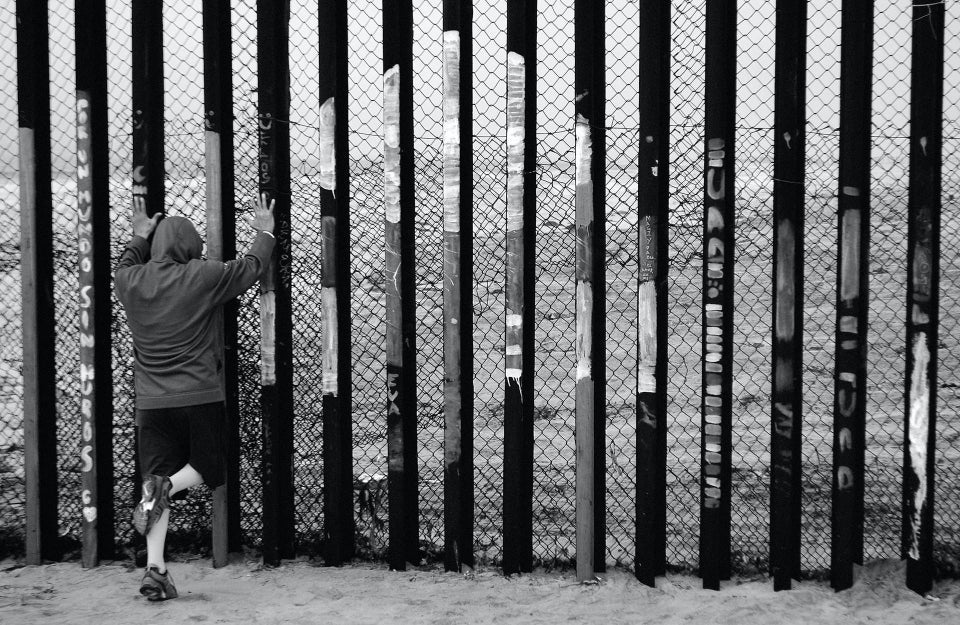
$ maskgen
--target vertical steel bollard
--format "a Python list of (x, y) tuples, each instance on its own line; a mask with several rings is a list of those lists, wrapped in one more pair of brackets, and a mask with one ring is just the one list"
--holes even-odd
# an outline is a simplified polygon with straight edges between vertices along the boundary
[[(81, 481), (87, 485), (95, 483), (96, 487), (87, 494), (88, 486), (82, 486), (81, 498), (84, 529), (96, 533), (96, 548), (89, 541), (84, 544), (83, 560), (85, 565), (94, 565), (96, 559), (115, 558), (113, 430), (113, 379), (111, 313), (111, 257), (110, 234), (107, 75), (105, 3), (101, 0), (83, 0), (76, 3), (76, 59), (84, 59), (76, 67), (77, 133), (78, 235), (80, 302), (80, 342), (82, 443), (81, 454)], [(92, 440), (94, 472), (84, 471), (91, 464), (84, 452)], [(92, 434), (85, 426), (92, 422)]]
[(845, 0), (842, 7), (841, 46), (838, 226), (839, 247), (837, 269), (832, 500), (831, 585), (837, 591), (853, 585), (853, 563), (863, 564), (864, 476), (867, 331), (869, 302), (868, 265), (870, 210), (870, 170), (873, 43), (873, 0)]
[(323, 453), (324, 467), (324, 560), (326, 565), (340, 565), (354, 556), (354, 531), (352, 431), (351, 334), (349, 183), (347, 24), (347, 0), (320, 0), (318, 15), (320, 132), (321, 265), (321, 289), (323, 341), (322, 364)]
[(773, 223), (773, 335), (772, 339), (770, 559), (775, 591), (791, 589), (791, 578), (800, 577), (800, 536), (802, 449), (802, 404), (804, 212), (805, 141), (806, 123), (806, 0), (777, 0), (776, 20)]
[(638, 181), (639, 241), (638, 274), (636, 416), (637, 455), (635, 574), (638, 580), (649, 586), (654, 586), (656, 576), (665, 573), (666, 445), (667, 285), (668, 271), (669, 117), (670, 3), (665, 0), (640, 0), (639, 58), (644, 62), (639, 78), (639, 168)]
[(405, 570), (407, 562), (419, 562), (417, 425), (416, 420), (416, 375), (414, 198), (412, 52), (413, 36), (411, 0), (383, 0), (384, 62), (383, 92), (384, 104), (385, 240), (386, 344), (389, 527), (389, 566), (397, 570)]
[(593, 579), (595, 572), (605, 570), (605, 331), (605, 206), (605, 114), (604, 43), (605, 3), (588, 0), (576, 0), (574, 6), (575, 17), (576, 177), (576, 358), (576, 552), (578, 581)]
[(903, 551), (907, 561), (906, 583), (909, 588), (920, 594), (927, 594), (932, 588), (933, 566), (935, 439), (938, 349), (940, 229), (943, 103), (944, 26), (945, 8), (942, 3), (914, 4), (911, 84), (910, 171), (909, 177), (906, 354), (906, 411), (903, 477)]
[(277, 566), (281, 559), (294, 557), (294, 504), (292, 470), (293, 450), (291, 251), (289, 133), (289, 0), (281, 2), (258, 0), (257, 9), (258, 83), (259, 191), (276, 202), (274, 210), (276, 242), (273, 258), (261, 283), (261, 397), (263, 444), (263, 562)]
[[(202, 7), (203, 29), (206, 200), (206, 238), (207, 258), (220, 261), (233, 260), (236, 255), (233, 144), (233, 114), (230, 0), (204, 0)], [(228, 563), (228, 553), (240, 548), (239, 461), (239, 402), (237, 346), (237, 304), (235, 300), (224, 305), (222, 334), (224, 349), (225, 406), (228, 428), (226, 435), (226, 483), (214, 490), (212, 511), (213, 565), (220, 568)]]
[(503, 570), (506, 575), (533, 571), (532, 546), (534, 377), (536, 200), (537, 47), (537, 0), (518, 0), (507, 3), (506, 123), (507, 177), (505, 343), (503, 533)]
[(472, 0), (443, 0), (443, 136), (442, 159), (443, 185), (443, 321), (444, 385), (444, 562), (447, 571), (460, 571), (463, 566), (473, 567), (474, 494), (473, 489), (473, 277), (472, 266), (473, 242), (473, 179), (472, 120), (473, 116), (472, 79)]
[(705, 151), (704, 193), (703, 336), (701, 465), (700, 570), (704, 588), (719, 589), (719, 580), (728, 578), (730, 571), (730, 494), (732, 429), (731, 414), (732, 384), (732, 341), (734, 246), (734, 158), (736, 83), (736, 0), (717, 0), (706, 5)]
[[(24, 477), (26, 482), (25, 532), (26, 563), (33, 565), (60, 558), (58, 543), (58, 488), (56, 418), (56, 387), (53, 242), (53, 218), (51, 178), (49, 67), (47, 1), (16, 0), (17, 41), (17, 88), (19, 127), (21, 292), (22, 296)], [(96, 537), (89, 523), (84, 523), (84, 538), (93, 540), (92, 561), (83, 560), (86, 566), (96, 564)], [(95, 473), (83, 472), (84, 487), (96, 494)], [(81, 422), (92, 425), (92, 413)], [(92, 440), (84, 440), (81, 446), (93, 444)], [(93, 431), (82, 427), (84, 433)]]

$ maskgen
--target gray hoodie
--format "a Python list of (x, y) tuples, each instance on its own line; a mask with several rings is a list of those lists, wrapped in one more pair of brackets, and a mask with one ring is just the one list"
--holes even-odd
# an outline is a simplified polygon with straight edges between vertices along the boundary
[(188, 406), (224, 401), (222, 371), (223, 348), (221, 335), (222, 305), (245, 291), (261, 277), (269, 262), (274, 246), (273, 236), (259, 232), (243, 259), (225, 262), (201, 260), (202, 242), (193, 224), (183, 217), (166, 217), (155, 228), (152, 244), (135, 235), (120, 258), (115, 273), (115, 287), (118, 299), (124, 307), (134, 343), (136, 408), (145, 409)]

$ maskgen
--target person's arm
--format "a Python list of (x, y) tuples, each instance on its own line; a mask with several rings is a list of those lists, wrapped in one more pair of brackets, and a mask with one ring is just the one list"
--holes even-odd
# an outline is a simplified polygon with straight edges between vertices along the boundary
[(149, 259), (150, 249), (149, 238), (161, 217), (160, 212), (149, 219), (146, 215), (146, 199), (142, 196), (135, 196), (133, 200), (132, 228), (133, 232), (133, 237), (126, 247), (119, 260), (115, 269), (115, 274), (118, 278), (123, 273), (121, 270), (146, 263)]
[[(220, 269), (214, 269), (211, 293), (215, 305), (225, 303), (247, 290), (262, 277), (269, 264), (275, 244), (273, 211), (275, 199), (267, 203), (266, 194), (262, 194), (254, 203), (254, 212), (252, 218), (248, 218), (248, 224), (258, 232), (250, 247), (241, 259), (220, 263)], [(214, 268), (218, 264), (210, 263)]]

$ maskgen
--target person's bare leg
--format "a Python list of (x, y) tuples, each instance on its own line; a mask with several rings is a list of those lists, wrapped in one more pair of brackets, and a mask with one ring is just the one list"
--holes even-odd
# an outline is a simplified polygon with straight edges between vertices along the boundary
[(146, 534), (147, 550), (147, 562), (148, 566), (157, 566), (160, 573), (166, 573), (166, 568), (164, 554), (165, 540), (168, 527), (170, 509), (166, 509), (154, 524), (150, 531)]
[[(165, 540), (169, 522), (169, 508), (163, 512), (146, 536), (147, 548), (147, 565), (156, 565), (161, 573), (166, 572), (166, 568), (164, 554)], [(203, 478), (189, 463), (169, 477), (171, 484), (169, 495), (171, 496), (178, 492), (203, 483)]]
[(202, 476), (188, 463), (177, 472), (170, 476), (171, 484), (170, 496), (183, 490), (199, 485), (203, 482)]

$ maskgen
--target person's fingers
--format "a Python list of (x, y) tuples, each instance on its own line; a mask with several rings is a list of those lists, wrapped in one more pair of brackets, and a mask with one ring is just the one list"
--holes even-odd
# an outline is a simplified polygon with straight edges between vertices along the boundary
[(275, 198), (271, 200), (269, 205), (268, 212), (272, 213), (274, 209), (275, 205)]

